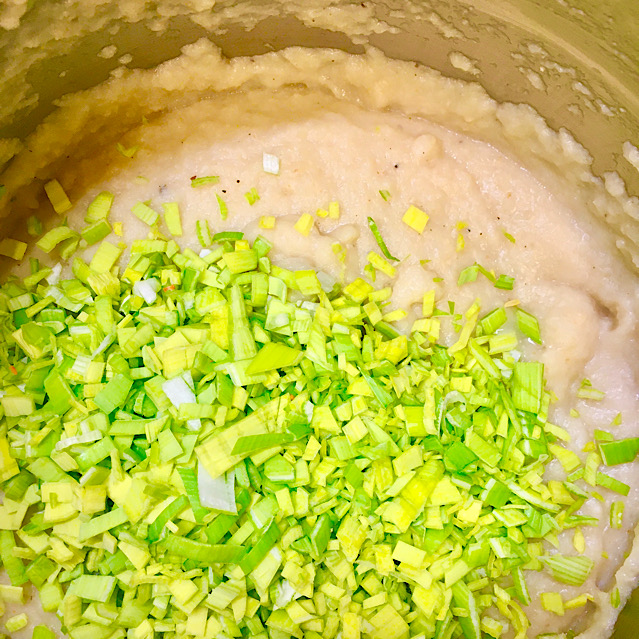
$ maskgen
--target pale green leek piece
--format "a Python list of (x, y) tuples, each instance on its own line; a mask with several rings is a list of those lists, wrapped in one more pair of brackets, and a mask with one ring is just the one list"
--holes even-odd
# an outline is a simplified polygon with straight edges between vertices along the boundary
[[(290, 271), (269, 261), (270, 243), (260, 236), (251, 245), (238, 231), (213, 234), (205, 220), (196, 226), (202, 253), (184, 250), (158, 230), (159, 214), (145, 202), (134, 204), (133, 213), (152, 228), (148, 238), (131, 243), (128, 265), (117, 266), (124, 247), (107, 242), (112, 195), (104, 191), (90, 204), (82, 239), (100, 244), (89, 265), (76, 256), (70, 280), (34, 261), (31, 275), (22, 281), (11, 277), (0, 289), (2, 321), (0, 471), (4, 501), (0, 509), (0, 559), (13, 585), (1, 587), (1, 599), (20, 601), (27, 580), (37, 586), (44, 610), (56, 612), (71, 639), (285, 638), (400, 639), (411, 637), (501, 637), (509, 626), (521, 638), (530, 624), (522, 608), (532, 601), (525, 579), (530, 571), (546, 570), (561, 583), (579, 586), (587, 583), (594, 562), (584, 555), (562, 556), (552, 549), (561, 531), (598, 522), (578, 513), (596, 485), (626, 495), (629, 487), (598, 470), (600, 463), (625, 463), (635, 458), (639, 440), (618, 441), (601, 430), (598, 453), (591, 452), (586, 462), (563, 445), (570, 435), (547, 420), (552, 395), (544, 388), (543, 365), (511, 356), (522, 338), (541, 342), (538, 321), (526, 311), (516, 311), (517, 333), (506, 329), (508, 310), (500, 307), (482, 316), (477, 302), (463, 315), (437, 309), (434, 290), (424, 294), (423, 315), (406, 335), (392, 324), (406, 313), (386, 313), (391, 288), (377, 290), (363, 278), (327, 292), (314, 271)], [(81, 238), (77, 232), (63, 225), (47, 232), (36, 245), (47, 254)], [(370, 265), (392, 278), (396, 268), (372, 218), (369, 226), (386, 259), (371, 252)], [(542, 606), (557, 614), (591, 600), (587, 593), (565, 602), (557, 592), (542, 593)], [(165, 224), (174, 236), (183, 234), (178, 204), (163, 204)], [(474, 281), (481, 271), (499, 288), (512, 286), (475, 264), (461, 274), (459, 285)], [(459, 329), (455, 343), (448, 348), (438, 343), (441, 323), (452, 319)], [(412, 206), (403, 219), (422, 233), (429, 216)], [(545, 465), (555, 457), (569, 476), (545, 481)], [(57, 211), (67, 207), (58, 183), (49, 183), (47, 192)], [(610, 511), (610, 525), (621, 528), (624, 502), (616, 501)], [(314, 225), (311, 215), (299, 219), (296, 229), (306, 236)], [(217, 177), (193, 178), (192, 187), (215, 183)], [(17, 631), (27, 620), (18, 615), (6, 623)], [(51, 632), (39, 625), (33, 637), (46, 639)], [(246, 196), (253, 205), (259, 196), (253, 189)], [(228, 209), (218, 196), (222, 218)]]

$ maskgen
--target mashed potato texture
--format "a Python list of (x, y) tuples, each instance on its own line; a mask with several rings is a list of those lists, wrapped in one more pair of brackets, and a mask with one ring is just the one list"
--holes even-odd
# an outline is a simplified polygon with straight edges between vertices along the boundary
[[(571, 433), (568, 447), (585, 459), (584, 446), (593, 440), (595, 429), (609, 430), (619, 439), (636, 435), (639, 410), (637, 280), (612, 237), (585, 205), (595, 179), (586, 178), (588, 160), (575, 144), (547, 130), (541, 120), (523, 108), (496, 105), (478, 87), (454, 82), (413, 64), (389, 61), (376, 51), (354, 57), (336, 51), (293, 49), (254, 58), (225, 60), (207, 44), (200, 44), (155, 71), (128, 73), (84, 95), (66, 98), (59, 112), (39, 129), (2, 178), (13, 200), (4, 204), (5, 214), (40, 215), (48, 226), (56, 222), (42, 193), (42, 181), (56, 177), (73, 200), (67, 224), (80, 230), (87, 206), (101, 190), (114, 193), (110, 222), (121, 227), (126, 242), (146, 237), (149, 230), (130, 210), (140, 201), (161, 212), (163, 203), (179, 202), (184, 232), (181, 245), (200, 251), (195, 222), (206, 219), (213, 231), (242, 230), (250, 240), (261, 234), (273, 244), (273, 260), (288, 268), (316, 270), (326, 285), (349, 282), (365, 273), (369, 252), (380, 250), (367, 222), (373, 217), (392, 255), (399, 257), (394, 278), (377, 272), (376, 284), (392, 286), (391, 308), (407, 311), (402, 327), (406, 332), (420, 315), (423, 292), (434, 289), (439, 308), (452, 301), (462, 313), (477, 299), (484, 312), (506, 304), (535, 314), (541, 327), (542, 345), (521, 338), (513, 356), (544, 362), (547, 386), (555, 395), (549, 420)], [(579, 512), (599, 518), (598, 525), (580, 527), (585, 554), (596, 564), (583, 588), (559, 584), (546, 573), (529, 573), (531, 636), (579, 629), (583, 638), (601, 638), (610, 633), (616, 612), (609, 595), (617, 587), (623, 599), (629, 594), (639, 571), (633, 533), (639, 518), (639, 470), (634, 463), (609, 469), (612, 476), (630, 485), (622, 528), (610, 528), (609, 506), (620, 497), (605, 488)], [(559, 616), (542, 609), (539, 593), (560, 591), (565, 601), (587, 591), (593, 602)], [(458, 287), (459, 273), (474, 264), (515, 279), (512, 290), (498, 289), (485, 277)], [(421, 234), (402, 220), (411, 205), (427, 213), (429, 221)], [(7, 606), (7, 616), (28, 609), (31, 626), (41, 620), (36, 598), (24, 606)], [(564, 532), (554, 542), (561, 553), (574, 554), (575, 530)], [(600, 401), (577, 398), (584, 379), (605, 394)], [(441, 342), (450, 346), (458, 337), (452, 322), (442, 321)], [(565, 474), (557, 459), (547, 464), (547, 478), (563, 479)], [(278, 174), (264, 171), (265, 153), (279, 159)], [(304, 213), (313, 217), (310, 232), (301, 234), (297, 223)], [(217, 175), (220, 180), (193, 189), (193, 178)], [(220, 198), (229, 209), (226, 219), (220, 213)], [(275, 217), (273, 229), (263, 222), (266, 215)], [(28, 629), (11, 635), (18, 639), (30, 636)], [(88, 261), (95, 247), (79, 252)], [(339, 217), (324, 214), (332, 204)], [(26, 256), (44, 257), (35, 247)]]

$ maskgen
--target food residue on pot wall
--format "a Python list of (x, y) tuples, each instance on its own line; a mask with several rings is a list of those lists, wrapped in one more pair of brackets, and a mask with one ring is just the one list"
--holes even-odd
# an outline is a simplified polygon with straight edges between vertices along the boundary
[[(320, 221), (321, 234), (312, 234), (312, 248), (297, 236), (289, 221), (282, 218), (275, 246), (292, 266), (311, 265), (339, 278), (342, 270), (329, 247), (338, 235), (351, 250), (350, 275), (358, 274), (373, 243), (363, 232), (365, 212), (374, 210), (393, 249), (412, 256), (400, 269), (395, 290), (397, 306), (410, 306), (430, 279), (442, 277), (452, 285), (463, 263), (494, 256), (502, 269), (516, 275), (518, 297), (535, 309), (549, 333), (545, 358), (550, 382), (562, 399), (556, 419), (575, 431), (575, 448), (583, 447), (585, 434), (626, 401), (632, 414), (635, 378), (633, 359), (620, 345), (633, 343), (635, 281), (613, 255), (618, 251), (637, 267), (637, 202), (627, 197), (620, 179), (610, 172), (602, 182), (590, 172), (591, 156), (565, 132), (555, 134), (529, 107), (495, 103), (477, 86), (446, 79), (410, 63), (390, 62), (374, 49), (355, 57), (336, 52), (293, 50), (253, 60), (226, 61), (207, 40), (188, 47), (184, 55), (151, 72), (120, 69), (110, 81), (83, 94), (63, 98), (60, 109), (33, 134), (22, 153), (16, 140), (4, 141), (3, 155), (14, 158), (0, 180), (8, 188), (2, 211), (9, 226), (15, 213), (25, 216), (43, 209), (42, 183), (51, 177), (61, 180), (81, 216), (88, 200), (105, 185), (119, 193), (112, 220), (126, 222), (128, 239), (137, 232), (127, 215), (134, 200), (179, 199), (185, 205), (187, 224), (216, 206), (211, 194), (183, 189), (189, 175), (216, 170), (220, 161), (241, 186), (229, 185), (227, 197), (232, 215), (223, 227), (251, 226), (259, 206), (278, 206), (282, 216), (312, 210), (329, 183), (332, 197), (342, 200), (342, 230)], [(368, 32), (384, 32), (391, 27), (378, 21), (370, 3), (322, 13), (323, 2), (290, 9), (321, 28), (340, 26), (357, 41)], [(605, 548), (612, 564), (600, 566), (594, 626), (583, 637), (592, 637), (609, 625), (611, 609), (606, 588), (626, 546), (611, 549), (594, 535), (588, 549), (595, 554)], [(442, 234), (431, 244), (397, 231), (390, 216), (419, 198), (432, 217), (430, 231)], [(608, 392), (609, 399), (593, 408), (580, 407), (580, 419), (570, 415), (570, 396), (583, 373)], [(280, 181), (262, 185), (256, 158), (279, 144), (284, 169)], [(215, 30), (239, 10), (220, 4), (215, 14), (204, 4), (194, 22)], [(36, 105), (16, 62), (9, 82), (21, 106)], [(616, 583), (625, 598), (635, 581), (636, 549), (619, 570)], [(68, 46), (54, 36), (40, 50), (35, 29), (25, 59), (32, 61)], [(363, 187), (379, 180), (399, 198), (386, 209)], [(469, 304), (477, 293), (490, 305), (494, 291), (479, 282), (472, 293), (466, 288), (456, 298)], [(470, 222), (464, 251), (456, 251), (453, 226)], [(177, 3), (155, 22), (158, 31), (189, 6)], [(254, 210), (246, 205), (243, 189), (259, 183), (260, 201)], [(334, 148), (322, 146), (324, 129), (344, 146), (334, 167)], [(110, 23), (113, 7), (96, 7), (95, 25)], [(326, 159), (318, 186), (308, 181), (318, 156)], [(133, 161), (113, 151), (119, 141), (127, 147), (141, 146)], [(248, 19), (255, 24), (272, 13), (276, 3), (263, 5)], [(473, 75), (475, 68), (459, 51), (454, 65)], [(252, 87), (240, 107), (226, 93)], [(117, 11), (132, 18), (139, 3), (118, 3)], [(500, 225), (507, 219), (506, 231), (517, 237), (516, 249), (505, 239)], [(16, 23), (6, 7), (0, 17), (8, 27)], [(623, 149), (631, 164), (637, 150), (628, 142)], [(294, 124), (282, 123), (279, 113), (287, 108)], [(67, 9), (83, 13), (92, 10), (85, 2)], [(589, 269), (593, 253), (601, 260), (591, 277)], [(630, 419), (617, 433), (633, 433)], [(439, 297), (456, 297), (438, 284)], [(315, 138), (309, 149), (295, 145)], [(633, 521), (631, 498), (626, 526)], [(444, 20), (428, 21), (445, 30)], [(534, 615), (541, 630), (545, 618)], [(125, 53), (110, 49), (108, 58)], [(420, 259), (433, 259), (427, 266), (418, 264)], [(308, 88), (289, 92), (290, 85)], [(516, 185), (509, 194), (505, 182)]]

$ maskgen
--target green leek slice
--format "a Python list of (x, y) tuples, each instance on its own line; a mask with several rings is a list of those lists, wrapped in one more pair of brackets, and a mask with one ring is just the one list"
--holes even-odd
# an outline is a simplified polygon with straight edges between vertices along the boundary
[(371, 231), (383, 255), (388, 259), (394, 261), (399, 261), (399, 259), (393, 256), (390, 252), (380, 232), (376, 223), (372, 217), (367, 218), (369, 228)]
[(588, 557), (582, 556), (572, 557), (556, 555), (541, 558), (543, 562), (550, 570), (554, 578), (563, 583), (576, 586), (580, 586), (584, 584), (588, 577), (594, 565), (593, 560)]

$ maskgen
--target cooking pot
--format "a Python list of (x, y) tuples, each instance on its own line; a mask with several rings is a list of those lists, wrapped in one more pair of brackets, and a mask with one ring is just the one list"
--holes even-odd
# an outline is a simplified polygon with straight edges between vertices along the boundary
[[(564, 129), (591, 153), (591, 169), (612, 195), (621, 196), (624, 185), (629, 196), (639, 196), (639, 14), (634, 0), (578, 0), (547, 2), (532, 0), (364, 0), (160, 0), (150, 3), (138, 0), (8, 0), (0, 5), (0, 169), (8, 166), (26, 138), (44, 118), (56, 109), (56, 101), (66, 94), (93, 87), (123, 68), (150, 68), (178, 55), (183, 46), (208, 37), (226, 56), (253, 55), (294, 45), (337, 48), (352, 53), (361, 53), (370, 45), (393, 58), (420, 62), (459, 80), (477, 81), (499, 102), (526, 103), (536, 110), (554, 130)], [(639, 200), (630, 199), (613, 225), (630, 260), (637, 255), (632, 217), (639, 219)], [(617, 622), (616, 639), (635, 637), (639, 603), (631, 598)]]

